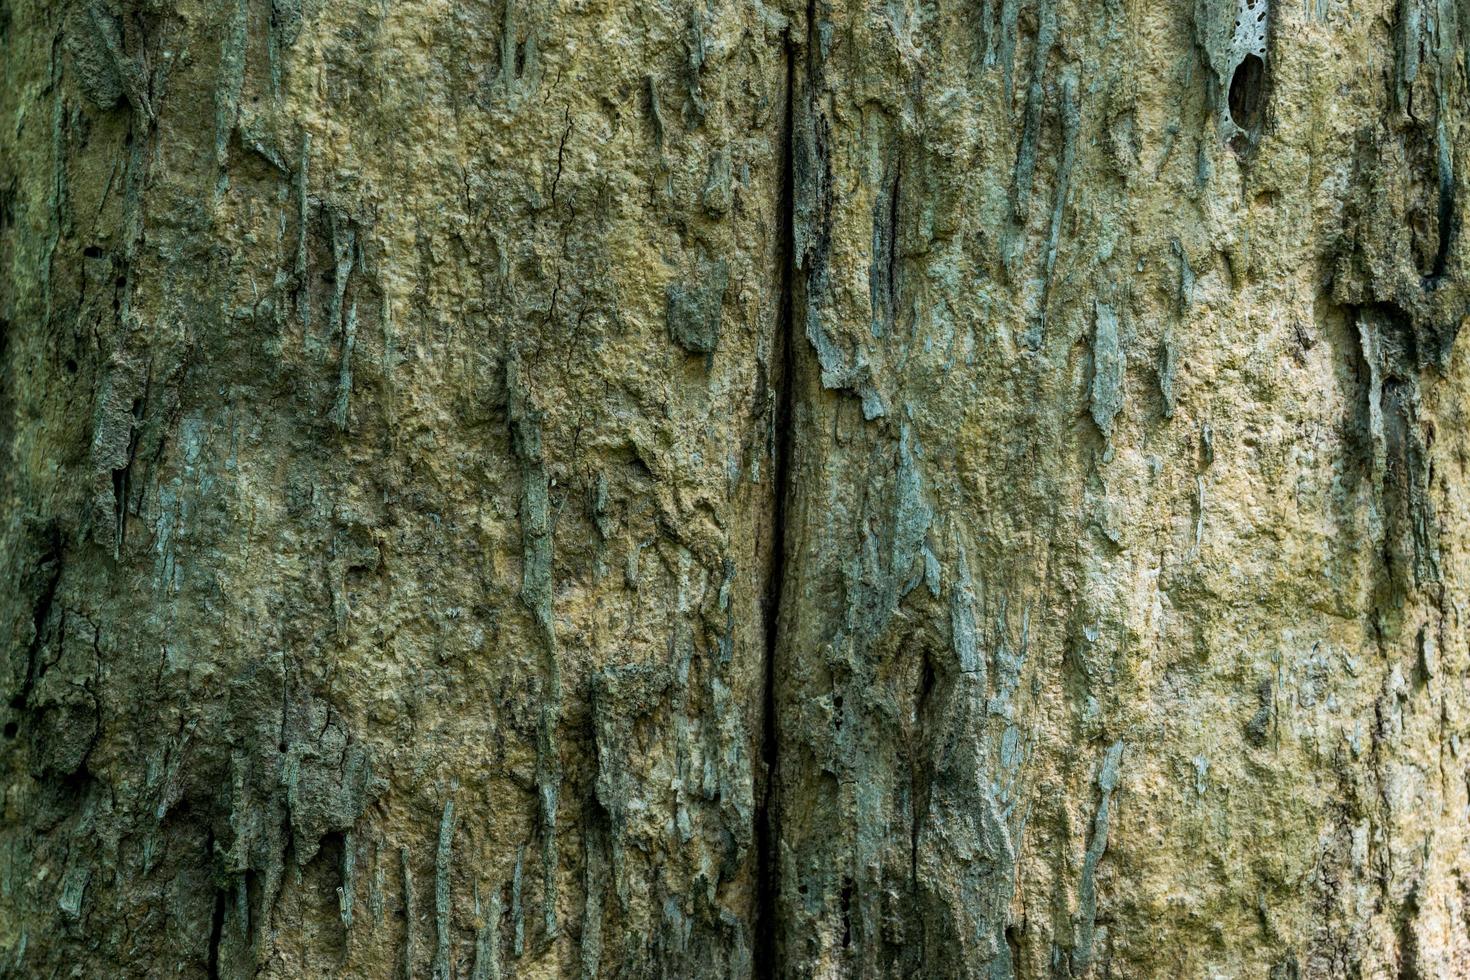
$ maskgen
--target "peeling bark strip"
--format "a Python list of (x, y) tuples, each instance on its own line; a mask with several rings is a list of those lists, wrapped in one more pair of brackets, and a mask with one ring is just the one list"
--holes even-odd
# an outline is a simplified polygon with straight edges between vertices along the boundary
[(561, 680), (552, 603), (552, 538), (548, 479), (543, 452), (541, 425), (542, 413), (531, 401), (522, 376), (522, 363), (517, 355), (507, 362), (506, 377), (514, 452), (522, 462), (521, 524), (524, 546), (520, 599), (532, 611), (543, 652), (544, 682), (537, 739), (537, 788), (540, 802), (543, 867), (543, 924), (548, 937), (554, 937), (557, 927), (558, 850), (556, 825), (560, 791), (561, 765), (556, 734), (561, 721)]
[(1124, 746), (1120, 740), (1111, 746), (1102, 762), (1097, 781), (1101, 796), (1093, 822), (1091, 838), (1084, 858), (1077, 900), (1079, 919), (1076, 929), (1076, 939), (1070, 956), (1070, 969), (1073, 976), (1085, 975), (1092, 963), (1096, 936), (1097, 896), (1096, 872), (1107, 846), (1112, 793), (1117, 789)]
[(432, 970), (433, 980), (449, 980), (451, 973), (450, 955), (451, 931), (451, 865), (454, 830), (454, 805), (452, 799), (445, 802), (441, 820), (435, 864), (435, 924), (436, 944)]
[(1099, 301), (1095, 306), (1093, 353), (1093, 378), (1091, 388), (1091, 410), (1092, 418), (1105, 439), (1111, 437), (1115, 418), (1123, 407), (1123, 382), (1125, 367), (1125, 355), (1120, 345), (1117, 312), (1110, 306)]
[(402, 976), (406, 978), (414, 976), (416, 957), (415, 929), (418, 918), (416, 900), (408, 847), (400, 845), (399, 850), (402, 885), (402, 911), (405, 922), (405, 935), (402, 951)]
[(1470, 976), (1467, 649), (1467, 371), (1457, 337), (1470, 309), (1461, 187), (1470, 145), (1466, 10), (1452, 1), (1196, 0), (1188, 11), (1134, 4), (1122, 20), (1072, 0), (663, 5), (261, 0), (0, 1), (0, 558), (0, 976), (877, 978)]

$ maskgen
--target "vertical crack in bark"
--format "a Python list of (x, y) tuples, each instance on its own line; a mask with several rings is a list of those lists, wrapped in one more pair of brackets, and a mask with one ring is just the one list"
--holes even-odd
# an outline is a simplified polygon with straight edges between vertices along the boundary
[(778, 889), (776, 790), (779, 732), (776, 707), (776, 661), (779, 647), (781, 600), (784, 587), (787, 550), (787, 513), (792, 445), (795, 345), (792, 333), (795, 315), (794, 170), (793, 130), (796, 73), (794, 44), (789, 30), (784, 39), (786, 97), (781, 132), (780, 182), (777, 205), (778, 241), (779, 303), (772, 349), (776, 411), (772, 422), (774, 433), (774, 502), (770, 560), (764, 598), (765, 634), (763, 697), (763, 724), (761, 754), (766, 779), (756, 816), (757, 860), (757, 904), (755, 912), (754, 976), (770, 977), (779, 975), (776, 904)]
[[(223, 889), (215, 888), (207, 955), (207, 976), (212, 980), (217, 980), (221, 975), (220, 955), (223, 936), (227, 895)], [(210, 851), (213, 851), (213, 837), (210, 841)]]
[[(53, 519), (46, 528), (46, 546), (35, 566), (39, 569), (46, 569), (44, 582), (34, 603), (32, 612), (33, 636), (27, 647), (25, 673), (18, 690), (11, 697), (9, 703), (11, 709), (19, 712), (25, 709), (36, 680), (39, 654), (45, 644), (45, 630), (50, 619), (62, 577), (64, 556), (60, 525)], [(18, 722), (10, 722), (4, 730), (8, 738), (13, 734), (10, 724), (18, 727)]]

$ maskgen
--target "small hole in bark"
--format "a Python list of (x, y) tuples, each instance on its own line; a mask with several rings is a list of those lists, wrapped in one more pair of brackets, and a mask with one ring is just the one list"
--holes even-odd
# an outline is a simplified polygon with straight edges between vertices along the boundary
[(18, 724), (12, 721), (5, 724), (3, 729), (4, 737), (8, 739), (13, 738), (18, 734)]
[(73, 359), (68, 359), (65, 363), (65, 369), (70, 374), (76, 374), (78, 370), (78, 363)]
[(88, 258), (99, 258), (103, 256), (103, 251), (98, 245), (89, 245), (84, 248), (83, 255)]
[(1264, 61), (1254, 54), (1247, 54), (1235, 70), (1230, 83), (1228, 99), (1230, 115), (1235, 124), (1243, 130), (1253, 130), (1259, 121), (1263, 103)]

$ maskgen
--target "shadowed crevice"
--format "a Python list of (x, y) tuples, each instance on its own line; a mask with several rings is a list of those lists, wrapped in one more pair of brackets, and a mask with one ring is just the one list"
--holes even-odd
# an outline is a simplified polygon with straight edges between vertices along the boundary
[(776, 792), (779, 734), (775, 691), (781, 608), (787, 553), (787, 512), (792, 441), (795, 343), (792, 336), (795, 317), (794, 170), (793, 130), (796, 71), (794, 46), (789, 33), (785, 39), (786, 102), (781, 125), (781, 176), (777, 202), (779, 299), (772, 358), (776, 408), (773, 426), (774, 497), (770, 560), (764, 598), (765, 636), (761, 754), (765, 780), (756, 815), (757, 875), (757, 905), (755, 915), (754, 975), (761, 978), (779, 975), (776, 910), (778, 890)]

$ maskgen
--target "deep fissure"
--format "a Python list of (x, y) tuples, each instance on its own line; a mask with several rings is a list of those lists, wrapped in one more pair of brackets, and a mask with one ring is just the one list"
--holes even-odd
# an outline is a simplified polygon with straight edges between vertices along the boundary
[[(226, 909), (226, 891), (216, 888), (211, 914), (210, 931), (207, 953), (207, 976), (213, 980), (217, 980), (221, 975), (220, 957)], [(214, 842), (212, 834), (209, 843), (212, 851)]]
[(786, 97), (780, 136), (781, 168), (777, 203), (779, 298), (772, 352), (776, 406), (773, 421), (773, 512), (770, 562), (764, 597), (765, 635), (761, 755), (766, 780), (756, 814), (757, 888), (755, 919), (755, 976), (778, 975), (778, 945), (776, 940), (777, 864), (777, 819), (775, 813), (779, 734), (775, 689), (782, 592), (785, 585), (786, 527), (792, 445), (795, 351), (794, 328), (795, 310), (794, 159), (793, 137), (796, 73), (794, 44), (789, 31), (784, 38)]

